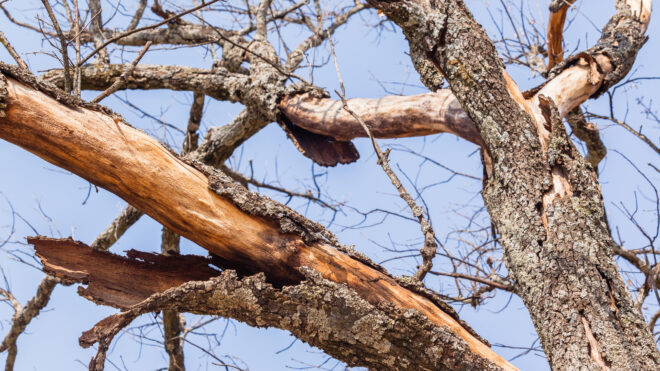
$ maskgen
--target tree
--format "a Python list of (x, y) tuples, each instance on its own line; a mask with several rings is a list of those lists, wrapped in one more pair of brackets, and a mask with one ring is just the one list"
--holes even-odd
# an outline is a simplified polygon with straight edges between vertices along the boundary
[[(237, 5), (215, 1), (178, 7), (154, 2), (150, 10), (160, 21), (142, 21), (147, 2), (141, 0), (127, 28), (111, 29), (103, 22), (109, 11), (93, 0), (83, 17), (77, 2), (62, 2), (56, 9), (43, 0), (50, 27), (33, 27), (5, 14), (11, 21), (40, 32), (56, 48), (63, 67), (36, 77), (4, 36), (0, 38), (18, 66), (2, 64), (0, 138), (24, 148), (51, 163), (117, 195), (130, 204), (90, 246), (73, 240), (35, 236), (28, 238), (47, 274), (33, 299), (23, 307), (7, 289), (2, 293), (17, 312), (0, 350), (8, 350), (7, 368), (12, 369), (17, 352), (16, 339), (46, 304), (55, 284), (85, 283), (81, 296), (123, 311), (101, 321), (79, 338), (82, 346), (99, 346), (88, 368), (102, 370), (113, 338), (139, 315), (161, 311), (170, 370), (183, 369), (181, 312), (230, 317), (254, 326), (279, 327), (345, 363), (377, 369), (516, 369), (455, 314), (447, 299), (478, 305), (492, 289), (515, 293), (526, 306), (552, 369), (659, 369), (660, 355), (653, 337), (657, 313), (647, 325), (641, 308), (651, 292), (657, 297), (658, 268), (653, 235), (639, 225), (634, 212), (627, 214), (649, 241), (639, 250), (626, 249), (612, 237), (598, 178), (598, 165), (606, 153), (597, 128), (587, 119), (609, 120), (631, 131), (659, 154), (654, 141), (614, 116), (586, 113), (579, 107), (589, 99), (613, 94), (629, 73), (645, 40), (651, 9), (651, 0), (616, 0), (616, 10), (594, 45), (563, 60), (563, 29), (572, 0), (551, 2), (546, 40), (528, 31), (519, 31), (506, 3), (502, 2), (516, 38), (513, 42), (501, 31), (500, 52), (462, 1), (416, 0), (338, 4), (334, 11), (322, 2), (262, 2)], [(338, 238), (324, 226), (267, 197), (247, 190), (249, 185), (305, 199), (336, 211), (337, 207), (317, 193), (294, 192), (240, 173), (225, 164), (236, 148), (273, 121), (279, 124), (301, 153), (322, 167), (353, 163), (359, 155), (351, 139), (369, 137), (377, 160), (408, 209), (396, 212), (418, 222), (422, 235), (419, 265), (411, 276), (396, 277)], [(429, 135), (448, 132), (479, 146), (483, 168), (483, 203), (490, 217), (486, 243), (475, 242), (467, 257), (450, 254), (434, 232), (429, 212), (414, 181), (407, 177), (406, 187), (399, 177), (406, 172), (390, 167), (390, 149), (382, 151), (376, 139)], [(383, 15), (374, 28), (397, 24), (409, 44), (410, 59), (429, 93), (412, 96), (392, 96), (376, 99), (347, 99), (333, 40), (334, 31), (366, 11), (369, 22)], [(119, 90), (167, 89), (194, 93), (180, 154), (129, 124), (123, 117), (98, 103)], [(163, 225), (161, 255), (130, 251), (127, 258), (105, 252), (144, 212)], [(210, 69), (139, 63), (154, 45), (193, 45), (207, 48), (214, 62)], [(239, 103), (245, 108), (228, 125), (210, 129), (198, 147), (198, 135), (206, 98)], [(318, 59), (308, 57), (324, 44), (341, 86), (333, 97), (302, 74), (307, 66), (312, 71)], [(468, 295), (446, 296), (424, 286), (428, 273), (474, 282)], [(507, 73), (501, 56), (543, 75), (545, 82), (524, 93)], [(209, 251), (210, 257), (179, 255), (180, 235)], [(627, 285), (619, 271), (633, 265), (644, 277), (642, 285)], [(432, 271), (439, 246), (454, 268), (453, 272)], [(117, 53), (134, 46), (141, 50), (130, 64), (113, 64)], [(583, 157), (568, 133), (564, 121), (588, 149)], [(103, 92), (89, 101), (80, 98), (83, 90)], [(297, 43), (290, 29), (304, 29), (307, 36)], [(233, 19), (215, 19), (214, 11)], [(617, 266), (615, 255), (628, 261)]]

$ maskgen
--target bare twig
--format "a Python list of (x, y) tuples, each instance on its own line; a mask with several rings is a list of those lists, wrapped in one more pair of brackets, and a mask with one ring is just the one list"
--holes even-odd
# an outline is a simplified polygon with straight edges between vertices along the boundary
[(586, 113), (589, 117), (601, 119), (610, 121), (620, 126), (621, 126), (640, 139), (650, 146), (656, 153), (660, 154), (660, 148), (654, 144), (651, 140), (640, 132), (634, 129), (624, 122), (613, 117), (603, 116), (605, 115), (600, 115), (592, 113)]
[(20, 67), (27, 70), (28, 68), (27, 64), (25, 63), (17, 52), (13, 47), (2, 31), (0, 31), (0, 42), (7, 50), (13, 59), (15, 60), (19, 67)]
[(135, 33), (146, 30), (156, 28), (191, 13), (196, 11), (201, 8), (209, 6), (219, 1), (220, 0), (212, 0), (178, 14), (175, 15), (155, 24), (142, 27), (127, 31), (108, 39), (100, 45), (88, 55), (81, 60), (78, 65), (81, 66), (97, 53), (108, 45), (120, 39), (128, 36)]
[(93, 103), (97, 103), (119, 90), (124, 83), (126, 83), (126, 79), (132, 74), (137, 64), (142, 58), (153, 43), (149, 40), (144, 46), (136, 58), (131, 64), (127, 65), (124, 71), (120, 76), (111, 86), (96, 97), (90, 101)]
[(439, 276), (444, 276), (464, 279), (480, 283), (494, 287), (505, 291), (514, 292), (514, 288), (512, 285), (495, 281), (490, 279), (485, 278), (461, 273), (449, 273), (434, 271), (430, 271), (429, 273)]
[(258, 188), (263, 188), (268, 189), (282, 193), (286, 195), (290, 198), (295, 197), (303, 198), (319, 204), (319, 205), (337, 212), (337, 207), (329, 204), (320, 198), (315, 196), (310, 191), (304, 192), (306, 193), (293, 191), (280, 187), (259, 181), (251, 177), (249, 178), (222, 164), (219, 168), (225, 173), (238, 182), (244, 185), (250, 184)]
[(353, 116), (360, 124), (370, 138), (373, 147), (378, 159), (378, 163), (382, 168), (392, 183), (399, 193), (400, 197), (406, 202), (414, 216), (419, 222), (425, 238), (424, 247), (420, 250), (423, 260), (414, 276), (418, 280), (422, 281), (426, 275), (431, 270), (433, 263), (432, 261), (435, 256), (437, 248), (437, 244), (435, 240), (435, 235), (431, 224), (424, 215), (422, 208), (418, 206), (389, 165), (389, 158), (390, 149), (383, 152), (375, 139), (366, 123), (353, 111), (349, 109), (345, 96), (345, 90), (333, 44), (330, 33), (328, 30), (328, 37), (340, 85), (341, 93), (336, 92), (342, 101), (343, 109)]

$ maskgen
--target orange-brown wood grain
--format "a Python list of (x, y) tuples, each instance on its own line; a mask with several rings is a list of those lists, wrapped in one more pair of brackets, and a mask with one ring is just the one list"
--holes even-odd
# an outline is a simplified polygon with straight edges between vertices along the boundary
[(567, 12), (570, 7), (576, 0), (564, 0), (564, 3), (558, 11), (554, 12), (551, 11), (548, 23), (547, 36), (548, 60), (548, 64), (547, 69), (549, 70), (557, 64), (563, 61), (563, 56), (564, 52), (563, 47), (563, 30)]

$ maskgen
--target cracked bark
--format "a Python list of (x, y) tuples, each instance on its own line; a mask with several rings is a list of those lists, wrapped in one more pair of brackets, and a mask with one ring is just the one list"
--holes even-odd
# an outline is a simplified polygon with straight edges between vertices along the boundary
[[(643, 44), (650, 2), (629, 1), (644, 6), (631, 10), (627, 1), (616, 1), (617, 12), (607, 24), (597, 45), (584, 53), (566, 60), (551, 72), (550, 81), (526, 99), (507, 75), (492, 43), (461, 1), (382, 1), (368, 1), (401, 27), (409, 41), (426, 51), (422, 55), (430, 59), (441, 69), (457, 99), (479, 129), (488, 155), (492, 160), (483, 192), (484, 201), (501, 237), (508, 268), (529, 311), (549, 361), (553, 369), (660, 369), (660, 355), (640, 313), (636, 308), (612, 258), (613, 243), (607, 225), (599, 186), (592, 171), (567, 137), (559, 116), (576, 103), (607, 89), (629, 71), (638, 50)], [(563, 95), (543, 98), (548, 90), (563, 91)]]
[[(265, 272), (269, 281), (278, 285), (297, 284), (305, 277), (299, 268), (306, 266), (320, 272), (325, 279), (345, 284), (372, 305), (384, 302), (406, 309), (415, 309), (444, 330), (457, 335), (451, 339), (461, 338), (463, 342), (444, 344), (449, 348), (459, 345), (464, 351), (449, 351), (446, 355), (459, 364), (473, 361), (475, 356), (491, 368), (515, 369), (496, 354), (457, 319), (450, 309), (409, 288), (380, 270), (338, 250), (333, 242), (317, 236), (318, 230), (310, 229), (310, 222), (285, 207), (265, 200), (259, 205), (250, 202), (253, 195), (229, 180), (223, 180), (224, 174), (204, 168), (201, 164), (196, 168), (185, 163), (147, 135), (125, 124), (121, 118), (102, 107), (84, 103), (63, 94), (52, 86), (41, 85), (31, 77), (3, 66), (7, 79), (5, 119), (0, 120), (0, 137), (25, 148), (57, 166), (62, 167), (118, 195), (175, 232), (197, 243), (218, 257), (225, 267), (238, 269), (243, 273)], [(211, 179), (198, 169), (210, 171)], [(267, 209), (251, 209), (258, 205)], [(247, 214), (239, 205), (249, 209)], [(23, 84), (13, 79), (20, 78)]]

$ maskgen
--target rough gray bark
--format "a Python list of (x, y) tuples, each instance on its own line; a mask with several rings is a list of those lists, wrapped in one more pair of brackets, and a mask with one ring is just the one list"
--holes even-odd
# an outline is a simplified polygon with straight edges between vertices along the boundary
[[(207, 267), (208, 260), (200, 257), (186, 256), (166, 257), (133, 251), (131, 259), (96, 251), (71, 240), (58, 240), (40, 237), (31, 239), (47, 270), (61, 277), (89, 284), (88, 288), (80, 290), (88, 298), (102, 304), (122, 307), (124, 311), (101, 321), (80, 337), (80, 344), (87, 347), (99, 342), (99, 349), (107, 348), (113, 337), (139, 315), (163, 310), (216, 315), (232, 318), (256, 327), (274, 327), (287, 330), (300, 339), (353, 366), (360, 366), (381, 370), (501, 370), (498, 366), (472, 352), (465, 341), (443, 326), (437, 326), (415, 310), (407, 310), (385, 302), (373, 305), (345, 285), (326, 280), (315, 270), (305, 267), (299, 269), (303, 282), (278, 288), (270, 284), (263, 273), (242, 277), (232, 270), (214, 272)], [(166, 282), (177, 276), (177, 272), (187, 272), (193, 269), (198, 280), (206, 275), (205, 280), (186, 282), (192, 277), (182, 277), (183, 285), (178, 284), (165, 291), (154, 291), (155, 282)], [(63, 262), (72, 260), (66, 249), (86, 250), (74, 266), (76, 270), (62, 269)], [(126, 271), (134, 274), (130, 283), (111, 278)], [(152, 277), (148, 282), (138, 277)], [(95, 358), (104, 358), (104, 353)]]
[[(461, 1), (368, 1), (401, 26), (410, 43), (424, 50), (416, 55), (429, 59), (442, 70), (458, 100), (480, 130), (487, 154), (493, 160), (483, 192), (483, 198), (502, 241), (509, 271), (517, 286), (517, 291), (527, 306), (549, 361), (553, 369), (660, 369), (660, 354), (612, 259), (613, 240), (608, 229), (600, 189), (592, 171), (570, 141), (551, 101), (541, 100), (546, 122), (538, 123), (523, 109), (504, 73), (504, 68), (492, 43)], [(589, 63), (595, 63), (599, 56), (606, 55), (613, 68), (606, 74), (601, 89), (606, 89), (627, 73), (644, 38), (642, 25), (622, 1), (617, 1), (617, 13), (609, 22), (598, 45), (588, 51)], [(550, 75), (555, 76), (578, 59), (569, 58)], [(539, 123), (551, 132), (547, 143), (538, 133)], [(563, 181), (568, 192), (554, 194), (561, 191), (556, 179)]]
[[(178, 66), (162, 66), (138, 65), (126, 79), (123, 89), (139, 89), (143, 90), (158, 89), (193, 91), (205, 94), (219, 100), (225, 100), (233, 102), (241, 101), (241, 94), (245, 94), (250, 84), (248, 75), (233, 74), (222, 68), (209, 70)], [(81, 67), (81, 89), (86, 90), (105, 90), (124, 73), (125, 66), (121, 64), (94, 64)], [(58, 70), (54, 70), (43, 75), (42, 78), (46, 81), (59, 85), (63, 74)]]

